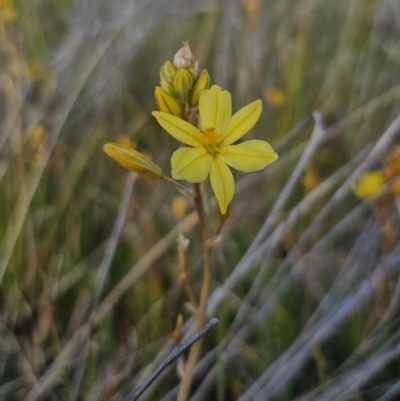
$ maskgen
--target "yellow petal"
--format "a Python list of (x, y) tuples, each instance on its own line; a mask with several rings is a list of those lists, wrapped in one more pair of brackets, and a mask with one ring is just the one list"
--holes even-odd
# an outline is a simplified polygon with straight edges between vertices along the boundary
[(231, 94), (227, 91), (222, 91), (220, 87), (213, 85), (210, 90), (205, 90), (201, 93), (199, 101), (199, 109), (202, 128), (213, 128), (217, 134), (223, 134), (230, 121), (232, 112), (231, 107)]
[(234, 194), (235, 186), (233, 176), (231, 172), (227, 166), (221, 159), (215, 158), (211, 164), (210, 177), (211, 184), (217, 200), (221, 213), (225, 214)]
[(230, 145), (239, 139), (252, 129), (258, 120), (260, 116), (262, 109), (262, 104), (260, 100), (257, 100), (244, 107), (237, 112), (233, 115), (228, 126), (222, 136), (219, 145), (224, 146)]
[(160, 125), (173, 137), (179, 141), (187, 145), (195, 147), (202, 147), (202, 135), (199, 130), (187, 122), (167, 113), (154, 111), (152, 114), (157, 120)]
[(206, 179), (209, 173), (211, 164), (213, 157), (209, 154), (205, 148), (201, 147), (202, 148), (182, 148), (175, 151), (171, 159), (172, 169), (172, 175), (175, 180), (185, 180), (194, 183), (202, 182)]
[(277, 159), (278, 155), (267, 142), (259, 140), (250, 140), (237, 145), (228, 146), (220, 149), (221, 153), (216, 156), (230, 166), (240, 171), (249, 172), (260, 170)]

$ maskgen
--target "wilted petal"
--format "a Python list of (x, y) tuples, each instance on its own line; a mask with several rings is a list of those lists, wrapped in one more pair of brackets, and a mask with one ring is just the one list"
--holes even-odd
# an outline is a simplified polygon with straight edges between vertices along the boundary
[(196, 183), (204, 181), (207, 177), (209, 173), (211, 164), (213, 157), (209, 154), (205, 148), (181, 148), (174, 152), (171, 160), (172, 168), (172, 175), (175, 180), (186, 180), (192, 183)]
[(250, 140), (237, 145), (228, 146), (220, 149), (222, 151), (216, 156), (230, 166), (240, 171), (249, 172), (260, 170), (277, 159), (278, 155), (267, 142), (259, 140)]
[(221, 213), (225, 214), (230, 203), (234, 195), (235, 185), (232, 173), (227, 166), (221, 159), (215, 158), (211, 164), (210, 177), (211, 184), (217, 200)]
[(201, 124), (202, 128), (214, 128), (217, 134), (222, 134), (226, 129), (231, 118), (232, 111), (231, 94), (227, 91), (222, 91), (220, 87), (213, 85), (210, 90), (205, 90), (201, 93), (199, 101), (199, 109), (201, 120)]
[(202, 135), (197, 128), (185, 121), (179, 118), (167, 113), (154, 111), (152, 114), (157, 120), (160, 125), (173, 137), (179, 141), (189, 146), (198, 147), (202, 146)]
[(219, 145), (224, 146), (230, 145), (239, 139), (251, 130), (258, 120), (260, 116), (262, 109), (262, 104), (260, 100), (258, 100), (244, 107), (234, 114), (231, 119), (228, 126), (222, 136)]

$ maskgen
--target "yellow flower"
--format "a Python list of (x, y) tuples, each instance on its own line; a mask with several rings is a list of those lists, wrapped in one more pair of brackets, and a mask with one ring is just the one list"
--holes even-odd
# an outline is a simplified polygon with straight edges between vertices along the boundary
[(353, 184), (351, 188), (356, 197), (363, 200), (369, 198), (378, 194), (382, 189), (385, 183), (383, 175), (380, 171), (368, 171), (361, 175), (357, 183)]
[(231, 111), (231, 95), (217, 86), (213, 86), (210, 90), (203, 90), (199, 100), (199, 110), (201, 122), (201, 130), (192, 125), (172, 115), (161, 112), (152, 112), (160, 125), (174, 138), (188, 146), (177, 150), (173, 155), (171, 161), (173, 178), (186, 180), (192, 183), (198, 183), (206, 180), (209, 174), (212, 187), (217, 199), (221, 213), (225, 214), (234, 194), (235, 186), (233, 176), (227, 165), (242, 172), (252, 172), (262, 169), (279, 157), (267, 142), (259, 140), (251, 140), (235, 145), (231, 145), (245, 135), (255, 124), (260, 116), (262, 107), (260, 99), (244, 107), (232, 116)]

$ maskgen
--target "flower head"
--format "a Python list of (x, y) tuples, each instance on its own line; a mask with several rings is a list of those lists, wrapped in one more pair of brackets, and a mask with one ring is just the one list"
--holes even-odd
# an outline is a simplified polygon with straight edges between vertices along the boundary
[(216, 196), (221, 213), (225, 214), (234, 194), (235, 186), (233, 176), (228, 166), (240, 171), (249, 172), (261, 170), (279, 157), (267, 142), (259, 140), (251, 140), (236, 145), (232, 145), (247, 133), (255, 124), (260, 116), (262, 107), (260, 99), (244, 107), (232, 116), (231, 111), (231, 97), (228, 91), (222, 91), (220, 87), (214, 86), (209, 90), (205, 90), (201, 93), (199, 101), (199, 110), (201, 122), (200, 129), (170, 114), (159, 112), (152, 112), (160, 125), (174, 138), (188, 146), (177, 150), (172, 157), (172, 176), (176, 179), (182, 179), (194, 183), (202, 182), (210, 175), (211, 185)]

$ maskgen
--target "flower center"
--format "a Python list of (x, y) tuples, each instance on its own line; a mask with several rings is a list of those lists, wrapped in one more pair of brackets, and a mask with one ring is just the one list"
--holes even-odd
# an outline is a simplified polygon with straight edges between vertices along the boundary
[(203, 135), (204, 140), (205, 142), (205, 146), (209, 153), (214, 156), (215, 154), (219, 152), (219, 150), (217, 146), (218, 133), (214, 130), (215, 129), (211, 127), (209, 128), (204, 128), (204, 129), (200, 131)]
[(213, 144), (215, 144), (217, 139), (218, 135), (215, 131), (214, 128), (204, 128), (204, 129), (200, 131), (202, 132), (205, 142), (210, 145)]

